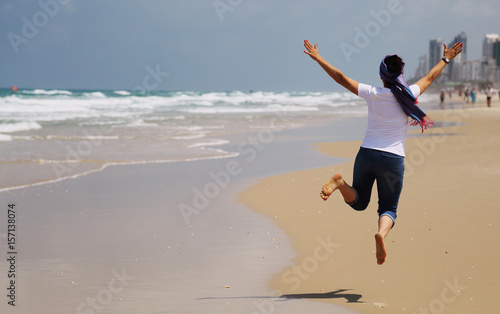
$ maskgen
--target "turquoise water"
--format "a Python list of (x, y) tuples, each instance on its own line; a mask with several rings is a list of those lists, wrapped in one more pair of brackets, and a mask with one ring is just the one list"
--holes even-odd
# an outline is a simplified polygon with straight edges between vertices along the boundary
[[(77, 151), (78, 145), (85, 146), (82, 141), (91, 141), (92, 153), (82, 156), (80, 160), (127, 161), (185, 160), (227, 157), (236, 154), (220, 149), (220, 145), (229, 144), (227, 136), (280, 127), (291, 128), (300, 126), (307, 122), (333, 115), (356, 114), (365, 110), (363, 101), (350, 93), (268, 92), (219, 92), (157, 91), (143, 92), (118, 90), (66, 90), (20, 89), (15, 93), (8, 89), (0, 89), (0, 142), (7, 154), (2, 157), (1, 161), (46, 162), (66, 161), (69, 147)], [(279, 126), (275, 125), (277, 117), (281, 117)]]

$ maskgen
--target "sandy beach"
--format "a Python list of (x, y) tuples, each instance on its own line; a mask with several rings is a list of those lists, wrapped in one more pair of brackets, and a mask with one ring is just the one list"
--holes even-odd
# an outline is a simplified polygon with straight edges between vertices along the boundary
[(364, 212), (356, 212), (344, 203), (338, 192), (325, 202), (318, 197), (322, 186), (336, 171), (342, 173), (347, 182), (352, 182), (353, 160), (362, 141), (319, 143), (316, 148), (330, 156), (350, 158), (351, 161), (335, 166), (289, 173), (264, 179), (240, 195), (240, 199), (256, 211), (267, 215), (289, 236), (297, 256), (290, 265), (274, 276), (269, 285), (292, 298), (310, 299), (342, 305), (364, 313), (494, 313), (498, 310), (496, 300), (500, 276), (498, 269), (500, 254), (496, 248), (500, 245), (500, 211), (495, 196), (500, 185), (500, 108), (498, 99), (493, 99), (493, 108), (487, 108), (481, 96), (475, 108), (462, 108), (461, 100), (456, 97), (454, 105), (447, 108), (461, 108), (427, 112), (441, 127), (424, 132), (411, 131), (407, 137), (404, 186), (399, 206), (397, 224), (386, 239), (388, 254), (385, 264), (381, 266), (376, 264), (374, 236), (377, 225), (377, 207), (376, 194), (372, 194), (372, 202)]
[[(242, 152), (236, 157), (195, 161), (114, 165), (85, 175), (1, 191), (0, 200), (7, 218), (7, 204), (15, 204), (16, 230), (16, 308), (9, 306), (6, 299), (0, 305), (0, 312), (45, 313), (272, 313), (348, 313), (441, 311), (454, 313), (491, 312), (498, 278), (495, 270), (499, 257), (496, 251), (499, 218), (492, 197), (499, 178), (497, 121), (500, 116), (498, 101), (493, 108), (466, 108), (457, 99), (450, 101), (449, 110), (430, 112), (438, 127), (423, 134), (414, 129), (408, 134), (405, 188), (402, 197), (397, 226), (387, 239), (388, 255), (386, 265), (378, 266), (375, 261), (373, 237), (376, 225), (376, 201), (364, 212), (354, 212), (335, 195), (325, 203), (319, 197), (319, 189), (334, 172), (343, 172), (347, 180), (351, 180), (352, 162), (364, 133), (366, 118), (363, 114), (332, 116), (331, 120), (319, 119), (295, 129), (264, 129), (251, 133), (226, 135), (227, 144), (217, 146), (228, 152)], [(8, 223), (1, 223), (0, 228), (1, 259), (0, 268), (6, 284), (9, 267)], [(37, 183), (44, 172), (34, 166), (16, 173), (20, 183)], [(195, 213), (186, 218), (180, 210), (181, 204)]]

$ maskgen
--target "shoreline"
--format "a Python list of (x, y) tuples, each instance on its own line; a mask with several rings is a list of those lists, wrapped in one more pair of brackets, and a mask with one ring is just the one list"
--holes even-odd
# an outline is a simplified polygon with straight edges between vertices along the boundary
[[(495, 158), (500, 152), (500, 128), (494, 124), (500, 117), (498, 102), (493, 102), (493, 108), (454, 109), (428, 112), (435, 120), (453, 122), (450, 126), (428, 130), (421, 136), (419, 130), (409, 131), (406, 148), (405, 187), (401, 196), (398, 222), (386, 241), (388, 256), (384, 266), (377, 265), (374, 254), (375, 247), (373, 237), (376, 231), (376, 193), (370, 205), (363, 213), (356, 212), (343, 203), (339, 195), (334, 195), (325, 203), (318, 197), (321, 186), (336, 172), (341, 172), (346, 180), (351, 183), (353, 161), (329, 167), (288, 173), (259, 180), (258, 184), (240, 194), (240, 200), (252, 209), (273, 219), (278, 227), (287, 233), (298, 256), (293, 260), (293, 264), (274, 276), (270, 282), (271, 287), (282, 291), (287, 295), (341, 305), (365, 313), (404, 311), (411, 313), (433, 306), (444, 306), (448, 312), (491, 312), (495, 309), (493, 292), (500, 278), (496, 275), (494, 265), (500, 263), (500, 254), (493, 251), (500, 236), (500, 231), (494, 229), (500, 220), (500, 215), (493, 210), (497, 206), (493, 197), (495, 188), (500, 184), (500, 164)], [(318, 144), (319, 150), (331, 156), (354, 158), (362, 141), (334, 142)], [(471, 176), (471, 190), (462, 191), (463, 176)], [(320, 255), (318, 245), (325, 242), (330, 244), (329, 254)], [(469, 215), (472, 208), (480, 208), (487, 216)], [(448, 289), (446, 302), (440, 299), (440, 292)]]
[[(264, 118), (262, 122), (256, 124), (255, 128), (250, 127), (246, 130), (231, 130), (226, 134), (207, 134), (200, 143), (190, 145), (190, 152), (177, 153), (170, 150), (164, 152), (157, 149), (141, 155), (143, 149), (150, 150), (146, 147), (135, 147), (140, 154), (131, 150), (124, 152), (122, 157), (103, 154), (107, 147), (112, 145), (102, 140), (95, 141), (89, 138), (84, 138), (77, 142), (73, 141), (62, 141), (57, 150), (52, 150), (51, 146), (45, 148), (49, 155), (42, 157), (35, 155), (33, 160), (25, 159), (10, 159), (6, 157), (0, 161), (0, 169), (5, 174), (0, 181), (0, 192), (27, 187), (52, 183), (67, 179), (74, 178), (103, 170), (109, 166), (160, 163), (194, 162), (219, 159), (229, 159), (245, 153), (237, 144), (247, 141), (252, 135), (264, 133), (271, 133), (271, 141), (275, 134), (288, 130), (296, 130), (310, 127), (312, 123), (311, 117), (298, 118), (293, 114)], [(30, 145), (37, 144), (29, 141), (25, 143), (19, 142), (16, 147), (21, 146), (23, 150), (30, 152)], [(343, 117), (350, 117), (355, 115), (339, 113), (328, 117), (334, 120)], [(319, 119), (321, 124), (325, 124), (329, 121), (323, 117)], [(66, 151), (62, 152), (61, 147), (65, 147)], [(7, 145), (13, 144), (9, 141)]]
[[(198, 136), (185, 137), (196, 143), (189, 144), (190, 154), (174, 152), (180, 148), (176, 146), (172, 149), (163, 146), (159, 149), (151, 149), (145, 146), (134, 146), (129, 149), (119, 147), (120, 155), (109, 149), (121, 141), (127, 141), (135, 137), (129, 130), (124, 129), (119, 132), (106, 126), (83, 126), (84, 131), (79, 127), (69, 126), (69, 130), (62, 132), (53, 126), (44, 127), (39, 130), (22, 130), (7, 134), (17, 140), (4, 142), (5, 149), (14, 153), (5, 155), (0, 162), (0, 169), (5, 175), (0, 181), (0, 191), (16, 189), (54, 182), (68, 178), (72, 178), (102, 170), (110, 165), (120, 164), (125, 165), (141, 163), (176, 162), (234, 157), (238, 152), (225, 149), (228, 138), (237, 139), (236, 143), (247, 135), (266, 129), (273, 131), (276, 127), (287, 129), (298, 129), (310, 127), (318, 124), (327, 124), (332, 120), (366, 115), (365, 107), (358, 107), (340, 106), (336, 112), (327, 107), (327, 111), (320, 115), (316, 112), (307, 113), (283, 112), (250, 120), (254, 125), (247, 129), (243, 128), (232, 129), (226, 134), (209, 123), (200, 140)], [(426, 95), (423, 100), (424, 107), (430, 99), (437, 97), (433, 95)], [(33, 139), (46, 137), (53, 139), (47, 143)], [(144, 155), (141, 150), (147, 150)]]
[(183, 162), (193, 162), (209, 160), (223, 159), (235, 157), (235, 154), (229, 154), (226, 156), (221, 156), (193, 158), (192, 159), (176, 160), (137, 161), (119, 162), (106, 162), (98, 164), (96, 162), (92, 165), (99, 165), (99, 167), (93, 168), (75, 174), (61, 177), (41, 179), (41, 181), (36, 181), (32, 179), (30, 180), (35, 182), (12, 186), (0, 187), (0, 193), (15, 190), (39, 186), (47, 184), (52, 184), (67, 180), (74, 179), (94, 173), (102, 171), (111, 166), (129, 166), (133, 165), (154, 164), (165, 164)]
[[(23, 259), (19, 262), (21, 278), (16, 291), (23, 300), (18, 309), (26, 312), (50, 310), (51, 313), (69, 313), (83, 303), (84, 309), (89, 308), (85, 300), (99, 294), (116, 273), (123, 273), (135, 278), (105, 307), (104, 313), (114, 313), (135, 310), (151, 314), (160, 311), (252, 312), (262, 310), (278, 302), (276, 313), (288, 313), (296, 309), (313, 309), (318, 313), (335, 311), (345, 313), (344, 307), (288, 298), (276, 298), (265, 282), (293, 256), (288, 239), (269, 219), (252, 211), (236, 201), (236, 195), (258, 178), (268, 174), (278, 174), (302, 168), (313, 168), (337, 162), (335, 158), (323, 156), (309, 145), (311, 138), (317, 138), (318, 126), (276, 132), (276, 138), (261, 151), (255, 149), (256, 159), (248, 160), (251, 155), (245, 154), (232, 158), (204, 160), (192, 162), (122, 165), (107, 167), (92, 174), (0, 192), (2, 203), (14, 202), (19, 210), (20, 228)], [(219, 174), (233, 162), (238, 162), (243, 171), (241, 175), (233, 177), (217, 196), (204, 195), (211, 200), (201, 206), (188, 224), (179, 211), (179, 203), (192, 206), (197, 193), (213, 187), (213, 174)], [(6, 226), (0, 224), (0, 241), (5, 244)], [(289, 154), (307, 162), (299, 165), (293, 160), (284, 161)], [(0, 272), (5, 273), (7, 264), (0, 262)], [(43, 281), (46, 289), (40, 291), (39, 286)], [(50, 291), (60, 291), (56, 296)]]
[[(66, 154), (66, 159), (58, 160), (56, 156), (45, 160), (38, 159), (30, 161), (26, 160), (8, 160), (0, 161), (0, 169), (5, 174), (0, 181), (0, 192), (20, 189), (35, 186), (54, 183), (83, 176), (103, 170), (110, 166), (124, 166), (140, 164), (150, 164), (196, 162), (208, 160), (230, 159), (249, 152), (238, 146), (256, 134), (265, 133), (270, 133), (272, 142), (275, 135), (285, 131), (291, 131), (305, 129), (320, 125), (324, 126), (332, 121), (345, 118), (349, 119), (363, 116), (364, 113), (353, 114), (337, 113), (327, 117), (322, 117), (313, 121), (310, 116), (299, 119), (293, 115), (280, 117), (280, 123), (276, 124), (270, 120), (269, 125), (237, 133), (206, 135), (204, 144), (197, 144), (192, 147), (193, 151), (191, 156), (187, 155), (183, 157), (169, 156), (165, 159), (156, 159), (151, 155), (146, 160), (134, 155), (130, 157), (126, 155), (124, 159), (106, 158), (106, 156), (92, 155), (82, 159), (73, 159), (74, 155)], [(96, 145), (89, 139), (88, 142), (92, 154), (92, 150), (106, 146), (106, 143), (99, 141)], [(76, 148), (80, 145), (84, 146), (88, 143), (86, 139), (72, 145), (67, 144), (66, 147), (71, 147), (77, 156)], [(247, 146), (253, 144), (247, 142)]]

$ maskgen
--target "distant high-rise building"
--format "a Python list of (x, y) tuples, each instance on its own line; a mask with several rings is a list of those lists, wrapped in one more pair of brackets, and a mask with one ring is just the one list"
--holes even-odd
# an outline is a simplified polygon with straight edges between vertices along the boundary
[(495, 80), (496, 64), (495, 60), (491, 58), (481, 61), (481, 69), (480, 73), (482, 82), (483, 81), (492, 82)]
[[(429, 60), (428, 58), (429, 65), (429, 69), (432, 69), (443, 57), (444, 48), (442, 39), (440, 38), (436, 38), (438, 39), (431, 40), (429, 44)], [(440, 76), (442, 77), (438, 78), (438, 82), (442, 82), (444, 80), (444, 76)], [(445, 68), (444, 74), (447, 72)]]
[(461, 68), (463, 64), (467, 61), (467, 37), (466, 33), (462, 31), (459, 35), (456, 36), (453, 40), (448, 46), (449, 49), (453, 44), (458, 42), (462, 43), (463, 47), (462, 52), (458, 55), (452, 60), (447, 68), (448, 73), (451, 80), (455, 81), (460, 80), (461, 74)]
[(496, 61), (496, 66), (499, 67), (500, 67), (500, 41), (496, 41), (493, 45), (493, 57)]
[(429, 71), (429, 55), (427, 54), (425, 55), (420, 57), (419, 60), (418, 66), (415, 73), (415, 78), (418, 79), (419, 79), (425, 76)]
[(448, 48), (450, 47), (457, 42), (459, 42), (463, 44), (463, 48), (461, 53), (454, 59), (455, 63), (465, 63), (467, 60), (467, 37), (466, 33), (462, 31), (459, 35), (456, 36), (453, 40), (448, 46)]
[(431, 68), (435, 65), (442, 59), (444, 50), (443, 43), (441, 38), (436, 38), (438, 39), (431, 40), (429, 46), (429, 67)]
[(494, 49), (494, 44), (500, 40), (500, 36), (497, 34), (486, 34), (484, 39), (483, 42), (483, 59), (487, 60), (488, 59), (495, 58), (493, 57)]
[(479, 60), (472, 60), (474, 61), (469, 61), (463, 64), (463, 68), (462, 79), (465, 81), (477, 81), (482, 80), (481, 69), (481, 61)]

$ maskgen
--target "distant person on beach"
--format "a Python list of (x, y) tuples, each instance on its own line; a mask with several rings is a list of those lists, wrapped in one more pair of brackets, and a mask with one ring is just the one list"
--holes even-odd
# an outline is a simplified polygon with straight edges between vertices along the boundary
[(366, 100), (368, 108), (368, 124), (364, 139), (355, 160), (352, 186), (345, 182), (341, 174), (337, 173), (324, 185), (320, 193), (321, 198), (326, 201), (333, 192), (338, 189), (342, 195), (345, 202), (354, 209), (360, 211), (366, 209), (370, 201), (372, 188), (375, 180), (377, 181), (378, 201), (378, 231), (375, 235), (377, 264), (381, 265), (385, 262), (387, 253), (384, 239), (395, 224), (397, 207), (403, 184), (405, 147), (405, 138), (408, 125), (419, 125), (423, 131), (434, 124), (416, 104), (418, 96), (422, 94), (439, 75), (450, 61), (462, 51), (463, 44), (455, 43), (449, 50), (445, 44), (443, 58), (429, 72), (414, 85), (408, 86), (403, 78), (404, 63), (398, 55), (387, 55), (380, 64), (379, 72), (384, 87), (377, 87), (360, 83), (348, 77), (320, 56), (317, 47), (306, 40), (304, 44), (306, 49), (305, 53), (318, 63), (332, 79), (351, 92)]
[(468, 87), (465, 91), (464, 96), (465, 103), (469, 103), (469, 89)]
[(493, 92), (491, 86), (487, 86), (489, 87), (486, 89), (485, 93), (487, 97), (487, 106), (490, 107), (491, 107), (491, 103), (492, 97)]
[(476, 93), (474, 87), (471, 92), (471, 97), (472, 105), (474, 106), (476, 102)]
[(441, 109), (445, 109), (446, 105), (445, 104), (445, 92), (443, 91), (441, 91), (440, 96), (440, 105)]

